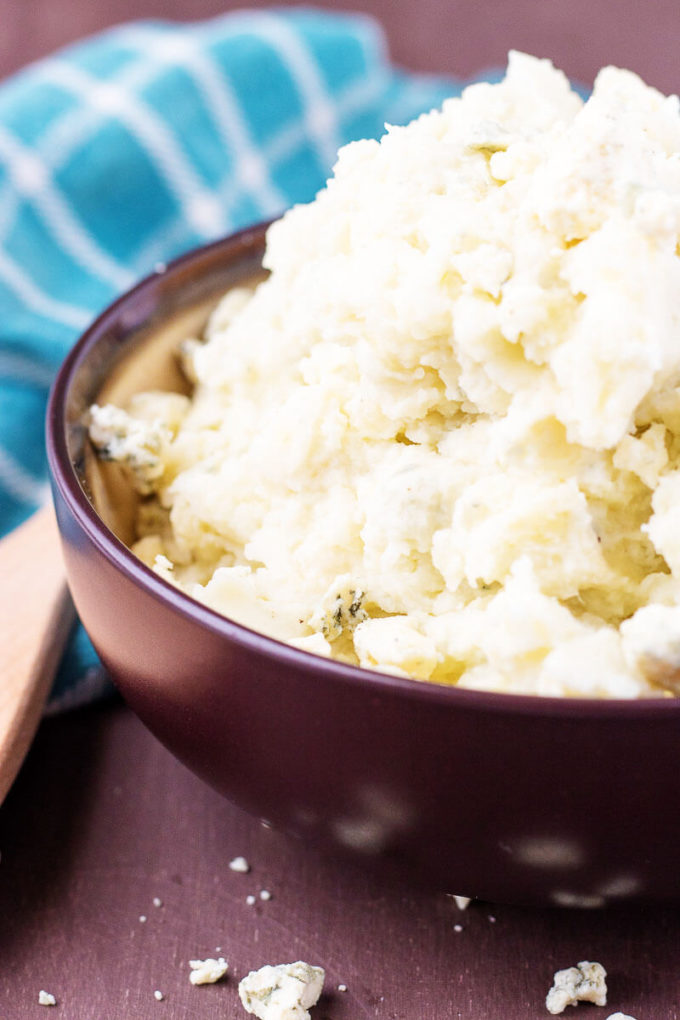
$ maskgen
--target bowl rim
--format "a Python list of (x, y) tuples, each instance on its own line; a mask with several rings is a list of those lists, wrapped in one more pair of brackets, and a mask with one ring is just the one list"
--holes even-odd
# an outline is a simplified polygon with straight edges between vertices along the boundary
[(158, 267), (104, 308), (79, 337), (63, 361), (50, 390), (46, 415), (46, 449), (51, 480), (74, 518), (94, 546), (118, 571), (174, 612), (220, 636), (272, 660), (304, 672), (318, 672), (338, 683), (374, 688), (376, 695), (386, 693), (426, 702), (497, 714), (547, 716), (578, 719), (597, 718), (620, 719), (662, 717), (669, 713), (680, 713), (680, 697), (605, 698), (567, 697), (473, 690), (405, 677), (352, 665), (305, 651), (228, 618), (165, 581), (141, 561), (108, 529), (85, 493), (68, 452), (65, 410), (81, 365), (129, 305), (153, 290), (161, 276), (168, 281), (212, 253), (221, 253), (227, 259), (263, 244), (268, 223), (258, 223), (186, 252)]

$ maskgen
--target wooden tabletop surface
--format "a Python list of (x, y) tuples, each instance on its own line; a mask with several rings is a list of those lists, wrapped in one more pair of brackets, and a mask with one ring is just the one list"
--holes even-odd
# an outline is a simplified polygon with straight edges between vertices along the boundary
[[(0, 813), (0, 1019), (43, 1020), (51, 1015), (37, 1001), (41, 989), (56, 997), (55, 1020), (235, 1020), (246, 1015), (237, 999), (238, 980), (252, 968), (301, 959), (326, 968), (326, 989), (312, 1020), (548, 1020), (544, 1002), (554, 971), (586, 959), (599, 960), (608, 971), (608, 1007), (580, 1006), (567, 1020), (603, 1020), (618, 1009), (640, 1020), (679, 1020), (680, 981), (676, 947), (680, 944), (680, 910), (670, 905), (601, 911), (537, 910), (474, 902), (462, 913), (450, 895), (421, 889), (386, 871), (381, 878), (326, 858), (235, 808), (182, 767), (118, 702), (45, 721), (24, 770)], [(222, 955), (231, 967), (225, 980), (213, 986), (192, 987), (188, 960)], [(243, 855), (252, 869), (246, 875), (230, 870), (229, 861)]]
[[(453, 72), (464, 76), (491, 65), (503, 65), (509, 48), (523, 49), (539, 56), (549, 56), (572, 77), (589, 84), (600, 67), (611, 62), (635, 70), (650, 83), (666, 91), (679, 91), (678, 48), (680, 41), (680, 4), (675, 0), (481, 0), (346, 0), (314, 0), (311, 7), (362, 10), (379, 18), (385, 28), (394, 61), (413, 70)], [(215, 16), (232, 8), (272, 6), (270, 0), (108, 0), (0, 0), (0, 77), (62, 45), (116, 23), (136, 18), (166, 18), (186, 21)]]
[[(58, 1004), (52, 1013), (63, 1020), (146, 1020), (152, 1018), (209, 1020), (245, 1016), (237, 998), (237, 980), (253, 967), (302, 959), (327, 969), (326, 993), (313, 1013), (315, 1020), (539, 1020), (548, 1016), (543, 1002), (555, 971), (584, 959), (599, 960), (609, 971), (608, 1007), (580, 1006), (571, 1016), (604, 1020), (618, 1009), (640, 1020), (680, 1020), (680, 911), (673, 905), (622, 908), (616, 911), (542, 911), (475, 902), (461, 914), (450, 895), (423, 891), (387, 872), (379, 879), (322, 857), (235, 809), (180, 766), (118, 701), (44, 721), (28, 760), (0, 814), (0, 1020), (44, 1020), (46, 1007), (37, 1004), (40, 989), (55, 994)], [(502, 60), (511, 46), (550, 56), (571, 75), (587, 83), (600, 65), (611, 62), (631, 67), (667, 92), (679, 89), (680, 9), (678, 1), (598, 0), (373, 0), (351, 5), (376, 14), (385, 22), (394, 58), (407, 68), (468, 73)], [(0, 0), (0, 77), (75, 38), (132, 17), (162, 16), (195, 19), (223, 12), (230, 4), (211, 0)], [(226, 980), (214, 986), (190, 986), (188, 959), (222, 955), (231, 965)], [(245, 876), (229, 869), (229, 860), (243, 854), (252, 866)]]

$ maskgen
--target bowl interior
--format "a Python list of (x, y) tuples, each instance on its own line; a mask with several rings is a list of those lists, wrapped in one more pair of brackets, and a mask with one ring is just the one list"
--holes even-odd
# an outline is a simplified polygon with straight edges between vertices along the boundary
[(241, 235), (184, 257), (145, 280), (132, 292), (111, 308), (90, 328), (90, 340), (83, 347), (69, 396), (66, 412), (68, 454), (82, 488), (92, 506), (112, 533), (128, 547), (135, 539), (134, 525), (139, 498), (120, 465), (99, 458), (88, 441), (85, 420), (91, 403), (110, 403), (123, 407), (134, 394), (149, 390), (190, 393), (190, 386), (179, 365), (179, 345), (188, 338), (202, 337), (210, 314), (224, 293), (236, 285), (253, 286), (266, 277), (260, 265), (264, 248), (264, 227), (241, 239)]

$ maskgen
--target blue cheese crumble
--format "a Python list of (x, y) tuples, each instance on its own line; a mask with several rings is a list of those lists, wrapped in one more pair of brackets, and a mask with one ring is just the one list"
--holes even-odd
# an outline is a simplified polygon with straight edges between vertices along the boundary
[(226, 974), (229, 966), (227, 962), (222, 956), (217, 959), (209, 958), (203, 960), (199, 959), (189, 960), (190, 971), (189, 978), (191, 985), (199, 985), (215, 983), (223, 978)]
[(180, 394), (168, 393), (146, 393), (132, 398), (130, 408), (126, 411), (109, 404), (102, 406), (95, 404), (89, 408), (89, 436), (101, 459), (115, 461), (126, 469), (137, 491), (144, 496), (157, 490), (165, 470), (171, 441), (189, 406), (189, 400)]
[(274, 966), (268, 965), (249, 973), (239, 984), (239, 996), (246, 1011), (262, 1020), (310, 1020), (309, 1009), (316, 1004), (322, 992), (325, 975), (324, 969), (300, 961), (293, 963)]
[(575, 966), (555, 972), (553, 985), (546, 998), (546, 1007), (549, 1013), (555, 1015), (561, 1013), (568, 1006), (575, 1006), (580, 1002), (590, 1002), (599, 1006), (605, 1005), (607, 1000), (606, 969), (598, 962), (582, 961)]

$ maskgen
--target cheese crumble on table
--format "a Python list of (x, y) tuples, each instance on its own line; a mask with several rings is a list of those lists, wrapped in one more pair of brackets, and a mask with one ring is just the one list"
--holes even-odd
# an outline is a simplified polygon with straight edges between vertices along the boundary
[(250, 865), (244, 856), (238, 856), (229, 861), (229, 869), (237, 873), (246, 874), (250, 871)]
[(229, 968), (227, 961), (222, 956), (217, 959), (211, 958), (190, 960), (189, 963), (190, 970), (189, 979), (192, 985), (212, 984), (217, 982), (225, 976)]
[(558, 971), (554, 974), (553, 985), (546, 998), (546, 1007), (549, 1013), (555, 1015), (563, 1012), (567, 1006), (575, 1006), (580, 1002), (589, 1002), (599, 1006), (605, 1005), (607, 1000), (606, 971), (602, 965), (596, 962), (582, 961), (575, 966)]
[(325, 977), (324, 969), (300, 961), (291, 964), (267, 965), (250, 973), (240, 981), (238, 990), (240, 999), (246, 1011), (262, 1020), (310, 1020), (309, 1009), (316, 1004), (321, 994)]
[(478, 83), (405, 127), (389, 127), (382, 141), (360, 141), (342, 148), (332, 178), (311, 204), (293, 208), (269, 229), (264, 264), (271, 275), (253, 290), (237, 287), (214, 310), (203, 339), (182, 346), (194, 394), (140, 393), (125, 409), (93, 406), (89, 433), (102, 454), (126, 466), (142, 495), (135, 552), (162, 577), (225, 616), (303, 649), (400, 676), (481, 690), (545, 695), (631, 698), (680, 694), (680, 110), (677, 96), (665, 97), (626, 69), (604, 68), (585, 103), (551, 62), (513, 51), (501, 83)]

